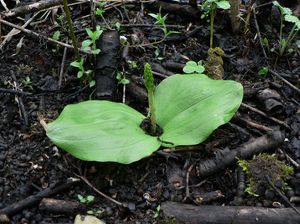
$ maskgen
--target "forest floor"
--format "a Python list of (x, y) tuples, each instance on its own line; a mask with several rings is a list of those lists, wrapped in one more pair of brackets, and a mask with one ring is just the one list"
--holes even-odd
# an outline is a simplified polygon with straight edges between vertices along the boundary
[[(196, 146), (179, 147), (177, 151), (170, 152), (162, 149), (148, 157), (128, 165), (113, 163), (86, 162), (75, 158), (53, 144), (46, 135), (40, 121), (50, 122), (55, 119), (66, 105), (90, 99), (97, 99), (98, 86), (89, 87), (87, 80), (83, 81), (76, 77), (77, 70), (69, 65), (74, 59), (74, 52), (50, 41), (21, 32), (13, 36), (8, 41), (4, 38), (13, 28), (8, 25), (0, 22), (0, 214), (6, 214), (12, 223), (74, 223), (74, 219), (77, 214), (92, 214), (106, 223), (177, 223), (164, 215), (163, 203), (170, 201), (199, 206), (207, 205), (222, 206), (240, 206), (278, 208), (300, 206), (300, 50), (294, 41), (281, 58), (271, 49), (277, 49), (278, 45), (280, 15), (274, 9), (271, 4), (256, 9), (256, 19), (249, 5), (243, 2), (242, 15), (245, 19), (248, 11), (251, 15), (248, 28), (242, 21), (240, 34), (233, 34), (228, 11), (218, 10), (215, 22), (214, 45), (222, 48), (228, 57), (224, 58), (224, 79), (240, 82), (244, 88), (243, 104), (230, 122), (220, 127), (204, 142)], [(107, 1), (103, 17), (96, 17), (95, 22), (105, 30), (117, 28), (119, 35), (127, 38), (127, 46), (122, 45), (117, 53), (118, 61), (117, 69), (130, 81), (128, 85), (119, 84), (112, 97), (114, 101), (121, 102), (124, 97), (126, 103), (146, 115), (148, 106), (142, 78), (144, 63), (150, 63), (154, 72), (156, 85), (170, 75), (181, 73), (186, 62), (192, 60), (197, 62), (206, 60), (209, 47), (209, 23), (204, 19), (200, 19), (201, 13), (197, 8), (175, 1)], [(247, 177), (236, 161), (225, 164), (226, 156), (230, 151), (248, 147), (251, 141), (255, 143), (253, 147), (256, 154), (265, 152), (276, 157), (282, 163), (293, 167), (294, 172), (286, 176), (283, 182), (275, 183), (275, 188), (264, 186), (258, 192), (260, 196), (254, 196), (245, 192)], [(26, 29), (36, 32), (43, 36), (52, 37), (55, 31), (60, 31), (60, 41), (67, 42), (68, 30), (62, 6), (33, 13), (29, 12), (14, 16), (2, 16), (3, 20), (22, 26), (25, 21), (18, 18), (33, 19)], [(88, 37), (84, 28), (92, 27), (89, 0), (70, 6), (76, 34), (80, 43)], [(166, 16), (166, 28), (177, 32), (165, 38), (161, 28), (148, 13), (160, 13)], [(63, 202), (64, 208), (54, 210), (41, 204), (45, 198), (58, 199), (54, 202), (57, 207)], [(216, 167), (202, 167), (208, 160), (222, 164)], [(85, 55), (87, 68), (93, 69), (92, 57)], [(287, 23), (283, 30), (284, 36), (288, 35), (292, 25)], [(263, 39), (268, 40), (268, 46), (264, 45), (266, 57), (259, 42)], [(100, 195), (95, 189), (116, 200), (119, 204)], [(272, 168), (259, 164), (256, 172)], [(89, 203), (83, 201), (89, 196), (95, 196)], [(5, 1), (10, 9), (17, 6)], [(269, 68), (266, 74), (262, 74), (264, 66)], [(35, 195), (47, 191), (43, 196), (37, 197)], [(83, 196), (82, 200), (78, 200), (78, 195)], [(258, 26), (262, 39), (258, 36)]]

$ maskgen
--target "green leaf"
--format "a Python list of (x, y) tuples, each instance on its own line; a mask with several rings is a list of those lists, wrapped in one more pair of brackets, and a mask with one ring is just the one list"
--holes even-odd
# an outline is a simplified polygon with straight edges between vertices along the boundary
[(93, 55), (94, 54), (97, 55), (98, 54), (102, 51), (99, 49), (95, 49), (91, 51)]
[(94, 35), (94, 33), (91, 29), (87, 28), (86, 27), (86, 31), (88, 35), (92, 40), (94, 38), (92, 38)]
[(296, 24), (298, 21), (299, 23), (299, 18), (293, 15), (285, 15), (284, 19), (285, 17), (285, 21), (290, 22)]
[(220, 8), (226, 10), (230, 8), (230, 3), (228, 1), (224, 0), (222, 1), (216, 2), (216, 3), (219, 9)]
[(183, 70), (183, 72), (188, 73), (199, 73), (199, 74), (203, 73), (205, 69), (204, 66), (198, 64), (194, 61), (188, 61), (184, 67)]
[(81, 65), (81, 60), (80, 62), (76, 61), (73, 61), (70, 65), (74, 67), (81, 68), (82, 64)]
[(130, 83), (131, 82), (127, 79), (123, 78), (124, 79), (121, 79), (119, 83), (122, 83), (120, 84), (126, 85)]
[(57, 40), (59, 40), (60, 36), (60, 31), (55, 31), (53, 34), (52, 39)]
[(81, 78), (83, 76), (84, 72), (82, 71), (78, 71), (77, 76), (77, 78)]
[(82, 44), (82, 49), (85, 49), (90, 46), (93, 42), (91, 39), (87, 39), (83, 41)]
[[(172, 146), (183, 145), (191, 145), (198, 144), (205, 140), (216, 128), (230, 120), (238, 108), (242, 100), (243, 94), (243, 90), (242, 85), (234, 81), (224, 80), (213, 80), (204, 75), (195, 74), (191, 75), (174, 75), (164, 80), (157, 86), (154, 97), (154, 102), (158, 125), (163, 128), (163, 134), (159, 137), (162, 141), (174, 143)], [(170, 147), (170, 144), (163, 143), (162, 145)]]
[(131, 163), (147, 156), (158, 149), (161, 146), (156, 137), (146, 135), (139, 125), (145, 117), (141, 114), (128, 106), (124, 104), (105, 101), (98, 101), (87, 101), (72, 105), (66, 106), (58, 118), (53, 122), (48, 124), (47, 131), (47, 136), (56, 144), (74, 156), (82, 160), (93, 161), (112, 161), (126, 164)]

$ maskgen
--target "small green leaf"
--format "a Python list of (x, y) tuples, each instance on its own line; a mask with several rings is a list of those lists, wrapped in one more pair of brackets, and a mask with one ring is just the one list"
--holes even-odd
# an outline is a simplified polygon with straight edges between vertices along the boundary
[(76, 61), (73, 61), (70, 65), (74, 67), (80, 68), (81, 66), (80, 62)]
[(290, 22), (296, 24), (298, 21), (299, 23), (299, 18), (293, 15), (285, 15), (284, 19), (285, 17), (285, 21)]
[(124, 78), (120, 80), (120, 83), (124, 85), (126, 85), (130, 83), (131, 82), (127, 79)]
[(86, 31), (89, 37), (92, 39), (92, 38), (94, 35), (93, 31), (91, 29), (87, 28), (86, 27)]
[(52, 39), (57, 40), (61, 39), (60, 38), (60, 31), (55, 31), (52, 37)]
[(216, 3), (219, 9), (220, 8), (226, 10), (230, 8), (230, 3), (228, 1), (224, 0), (222, 1), (216, 2)]
[(100, 53), (102, 51), (99, 49), (93, 49), (95, 50), (91, 50), (92, 54), (95, 54), (96, 55)]
[(202, 67), (202, 65), (197, 63), (194, 61), (188, 61), (185, 66), (184, 65), (183, 72), (190, 74), (188, 73), (196, 73), (201, 74), (203, 73), (205, 69), (203, 65)]
[(93, 42), (91, 39), (86, 39), (88, 40), (84, 40), (82, 43), (82, 48), (85, 49), (90, 46)]
[(95, 80), (93, 80), (89, 82), (89, 86), (91, 89), (91, 87), (95, 86), (96, 83)]
[(77, 76), (77, 78), (81, 78), (83, 75), (84, 74), (83, 71), (78, 71)]

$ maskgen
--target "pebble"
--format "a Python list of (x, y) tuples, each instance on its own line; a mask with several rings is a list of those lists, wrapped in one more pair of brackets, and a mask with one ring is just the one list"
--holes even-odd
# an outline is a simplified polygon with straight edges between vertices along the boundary
[(265, 191), (265, 195), (266, 199), (271, 200), (273, 199), (275, 195), (274, 192), (268, 189)]

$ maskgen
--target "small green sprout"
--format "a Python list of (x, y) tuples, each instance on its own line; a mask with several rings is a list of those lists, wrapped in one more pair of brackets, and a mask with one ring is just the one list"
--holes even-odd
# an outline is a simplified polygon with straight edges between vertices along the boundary
[(126, 85), (130, 83), (131, 82), (127, 79), (126, 78), (124, 72), (122, 72), (118, 71), (117, 74), (116, 79), (118, 80), (118, 84), (121, 84)]
[(202, 66), (202, 61), (199, 61), (198, 63), (194, 61), (188, 61), (184, 67), (183, 70), (183, 72), (189, 74), (194, 73), (203, 74), (203, 73), (205, 69), (203, 65)]
[(78, 193), (77, 197), (80, 203), (84, 204), (88, 204), (92, 203), (95, 199), (95, 197), (91, 195), (84, 196), (79, 194)]
[(154, 218), (158, 218), (160, 213), (161, 207), (159, 204), (156, 208), (156, 211), (153, 217)]
[(230, 5), (228, 1), (226, 0), (205, 0), (201, 6), (201, 10), (204, 12), (201, 18), (205, 18), (206, 17), (210, 14), (210, 48), (213, 48), (213, 41), (214, 23), (214, 19), (216, 15), (217, 8), (223, 9), (224, 10), (228, 10), (230, 7)]
[(260, 67), (258, 73), (260, 75), (264, 77), (267, 75), (269, 70), (268, 67)]
[(96, 42), (100, 37), (103, 31), (99, 25), (97, 26), (95, 31), (90, 30), (92, 29), (87, 28), (86, 31), (90, 39), (87, 39), (82, 42), (82, 46), (81, 49), (85, 51), (90, 51), (95, 55), (99, 54), (102, 51), (99, 49), (97, 49)]
[(179, 33), (176, 31), (172, 31), (167, 28), (166, 23), (167, 15), (169, 14), (167, 14), (163, 16), (160, 12), (156, 14), (152, 13), (147, 14), (156, 20), (155, 24), (159, 25), (164, 34), (164, 39), (168, 36), (172, 34)]
[[(291, 44), (292, 40), (296, 37), (297, 34), (300, 29), (300, 22), (299, 18), (293, 15), (291, 9), (282, 6), (276, 1), (274, 1), (273, 4), (278, 7), (279, 10), (281, 14), (280, 24), (279, 43), (279, 53), (278, 51), (279, 56), (283, 56), (284, 52), (285, 52), (287, 47)], [(283, 21), (289, 22), (294, 24), (294, 25), (290, 31), (288, 37), (286, 38), (283, 37), (283, 28), (284, 26)]]
[(103, 17), (104, 13), (105, 13), (105, 9), (104, 8), (106, 4), (106, 2), (104, 1), (100, 1), (98, 4), (98, 8), (97, 6), (95, 14), (98, 16)]
[(26, 76), (26, 77), (21, 80), (23, 81), (21, 81), (25, 88), (26, 87), (33, 89), (32, 88), (32, 82), (30, 77), (28, 76)]
[(82, 56), (79, 61), (73, 61), (70, 65), (79, 69), (79, 71), (77, 73), (77, 78), (81, 79), (82, 78), (88, 81), (89, 83), (89, 87), (93, 87), (95, 85), (95, 81), (91, 79), (93, 78), (92, 77), (93, 71), (91, 70), (85, 70), (84, 65), (84, 60)]
[[(52, 36), (52, 40), (53, 39), (57, 41), (60, 40), (61, 34), (59, 30), (58, 30), (54, 32)], [(58, 44), (55, 49), (52, 49), (52, 52), (55, 52), (53, 53), (58, 52), (59, 48)]]

